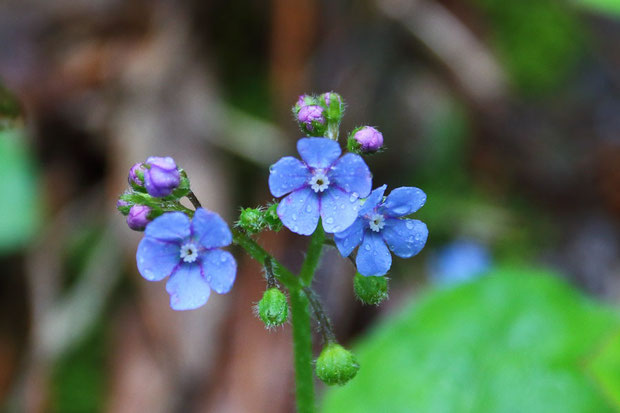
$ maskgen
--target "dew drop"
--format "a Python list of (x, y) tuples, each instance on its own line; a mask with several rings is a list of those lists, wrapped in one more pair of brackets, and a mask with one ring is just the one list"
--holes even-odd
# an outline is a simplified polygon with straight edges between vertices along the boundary
[(226, 255), (222, 255), (220, 260), (222, 261), (220, 262), (226, 262), (228, 259)]
[(295, 221), (297, 220), (297, 215), (296, 214), (292, 214), (292, 220)]
[(326, 219), (326, 223), (331, 224), (335, 221), (332, 219), (334, 218), (330, 217)]
[(309, 204), (306, 208), (306, 212), (310, 213), (312, 210), (312, 208)]
[(365, 247), (366, 250), (369, 251), (370, 251), (371, 248), (369, 244), (366, 244)]
[(407, 221), (406, 223), (406, 227), (409, 229), (413, 229), (414, 226), (412, 222), (411, 221)]

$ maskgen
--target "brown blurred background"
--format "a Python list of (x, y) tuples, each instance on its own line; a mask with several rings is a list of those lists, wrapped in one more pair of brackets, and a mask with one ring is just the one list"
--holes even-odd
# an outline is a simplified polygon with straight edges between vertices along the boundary
[[(135, 270), (135, 248), (141, 236), (129, 230), (114, 206), (131, 165), (151, 155), (170, 155), (188, 172), (201, 203), (233, 222), (240, 206), (255, 206), (272, 200), (267, 187), (267, 166), (286, 154), (292, 154), (299, 134), (289, 109), (301, 93), (339, 92), (348, 103), (341, 134), (365, 123), (379, 127), (389, 150), (368, 160), (377, 184), (421, 186), (430, 198), (421, 215), (431, 233), (426, 249), (416, 259), (394, 262), (391, 301), (377, 308), (362, 307), (354, 298), (350, 282), (354, 269), (332, 250), (327, 251), (316, 283), (343, 343), (349, 342), (429, 283), (426, 263), (435, 248), (460, 237), (472, 238), (490, 250), (497, 261), (537, 261), (561, 268), (570, 280), (590, 294), (615, 303), (619, 295), (620, 133), (620, 21), (616, 15), (580, 4), (545, 0), (366, 0), (232, 1), (4, 0), (0, 5), (0, 79), (4, 99), (16, 98), (21, 110), (2, 114), (19, 132), (19, 143), (30, 166), (32, 214), (23, 240), (2, 244), (0, 286), (0, 406), (15, 412), (291, 412), (293, 408), (290, 326), (268, 333), (251, 311), (265, 287), (259, 268), (238, 249), (239, 275), (231, 294), (211, 297), (206, 307), (190, 312), (173, 313), (162, 284), (145, 282)], [(295, 270), (299, 267), (306, 239), (284, 232), (263, 234), (260, 241)], [(8, 211), (24, 211), (5, 193)], [(0, 170), (14, 164), (0, 160)]]

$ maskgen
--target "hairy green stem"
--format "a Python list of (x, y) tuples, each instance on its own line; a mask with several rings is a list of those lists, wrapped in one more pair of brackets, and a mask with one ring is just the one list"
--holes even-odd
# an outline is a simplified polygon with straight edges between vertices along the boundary
[(289, 290), (292, 316), (293, 339), (296, 391), (296, 400), (298, 413), (313, 413), (315, 409), (314, 400), (314, 388), (312, 358), (312, 344), (310, 318), (309, 309), (308, 310), (309, 300), (305, 293), (301, 289), (298, 288)]
[(325, 312), (318, 297), (314, 291), (309, 287), (303, 287), (303, 291), (308, 299), (309, 303), (322, 336), (323, 336), (324, 344), (330, 343), (336, 341), (331, 321)]
[(237, 228), (233, 228), (233, 242), (245, 249), (248, 254), (263, 266), (270, 265), (273, 270), (273, 274), (290, 290), (299, 288), (300, 284), (299, 279), (285, 267), (281, 264), (248, 235), (243, 231)]
[(325, 234), (323, 230), (321, 221), (319, 220), (317, 227), (314, 233), (312, 234), (308, 248), (306, 257), (302, 266), (300, 274), (301, 281), (304, 286), (310, 286), (320, 259), (325, 238)]

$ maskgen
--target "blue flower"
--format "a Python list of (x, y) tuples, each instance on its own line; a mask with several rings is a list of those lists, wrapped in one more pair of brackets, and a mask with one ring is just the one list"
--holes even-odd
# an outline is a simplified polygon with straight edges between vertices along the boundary
[(341, 149), (337, 142), (324, 138), (301, 138), (296, 145), (303, 162), (291, 156), (282, 158), (270, 168), (269, 185), (272, 195), (279, 197), (288, 194), (279, 204), (277, 212), (283, 224), (293, 232), (303, 235), (310, 235), (315, 231), (320, 215), (325, 232), (332, 233), (344, 230), (354, 222), (358, 215), (360, 197), (366, 197), (370, 193), (372, 176), (366, 164), (359, 155), (348, 153), (341, 157)]
[(187, 310), (199, 308), (207, 302), (211, 289), (220, 294), (227, 293), (231, 288), (235, 279), (237, 266), (236, 262), (231, 254), (218, 248), (229, 245), (232, 241), (232, 235), (226, 223), (215, 213), (199, 208), (191, 221), (186, 215), (180, 212), (172, 212), (161, 215), (147, 225), (144, 237), (140, 243), (136, 254), (138, 270), (143, 277), (150, 281), (159, 281), (169, 276), (165, 289), (170, 295), (170, 307), (175, 310)]
[(418, 220), (400, 218), (415, 212), (425, 204), (426, 196), (422, 190), (414, 187), (401, 187), (394, 190), (383, 201), (383, 195), (387, 186), (383, 185), (373, 191), (363, 203), (359, 211), (359, 216), (351, 226), (344, 231), (334, 234), (335, 243), (342, 256), (349, 256), (356, 247), (360, 245), (356, 258), (357, 271), (364, 276), (380, 276), (386, 274), (391, 267), (392, 259), (389, 249), (397, 256), (403, 258), (409, 258), (419, 253), (425, 245), (428, 235), (427, 225)]
[(431, 277), (434, 281), (440, 284), (451, 284), (473, 279), (489, 270), (492, 266), (492, 261), (488, 249), (482, 244), (473, 240), (461, 239), (453, 242), (443, 247), (431, 256), (429, 263), (429, 269)]

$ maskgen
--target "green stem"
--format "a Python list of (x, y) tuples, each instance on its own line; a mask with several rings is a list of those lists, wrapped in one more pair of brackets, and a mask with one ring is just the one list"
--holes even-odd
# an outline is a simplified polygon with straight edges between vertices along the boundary
[(281, 264), (266, 251), (248, 235), (238, 228), (233, 228), (233, 242), (245, 249), (248, 253), (251, 256), (262, 265), (265, 266), (271, 264), (274, 274), (289, 290), (298, 289), (300, 285), (299, 279), (285, 267)]
[(310, 286), (320, 259), (325, 238), (325, 234), (323, 230), (321, 221), (319, 220), (317, 227), (311, 238), (308, 248), (306, 257), (303, 263), (300, 275), (301, 281), (304, 286)]
[(298, 413), (313, 413), (315, 409), (314, 402), (314, 389), (312, 359), (312, 347), (310, 317), (308, 309), (309, 301), (305, 293), (300, 288), (289, 289), (292, 317), (293, 339), (295, 370), (296, 394), (297, 409)]

